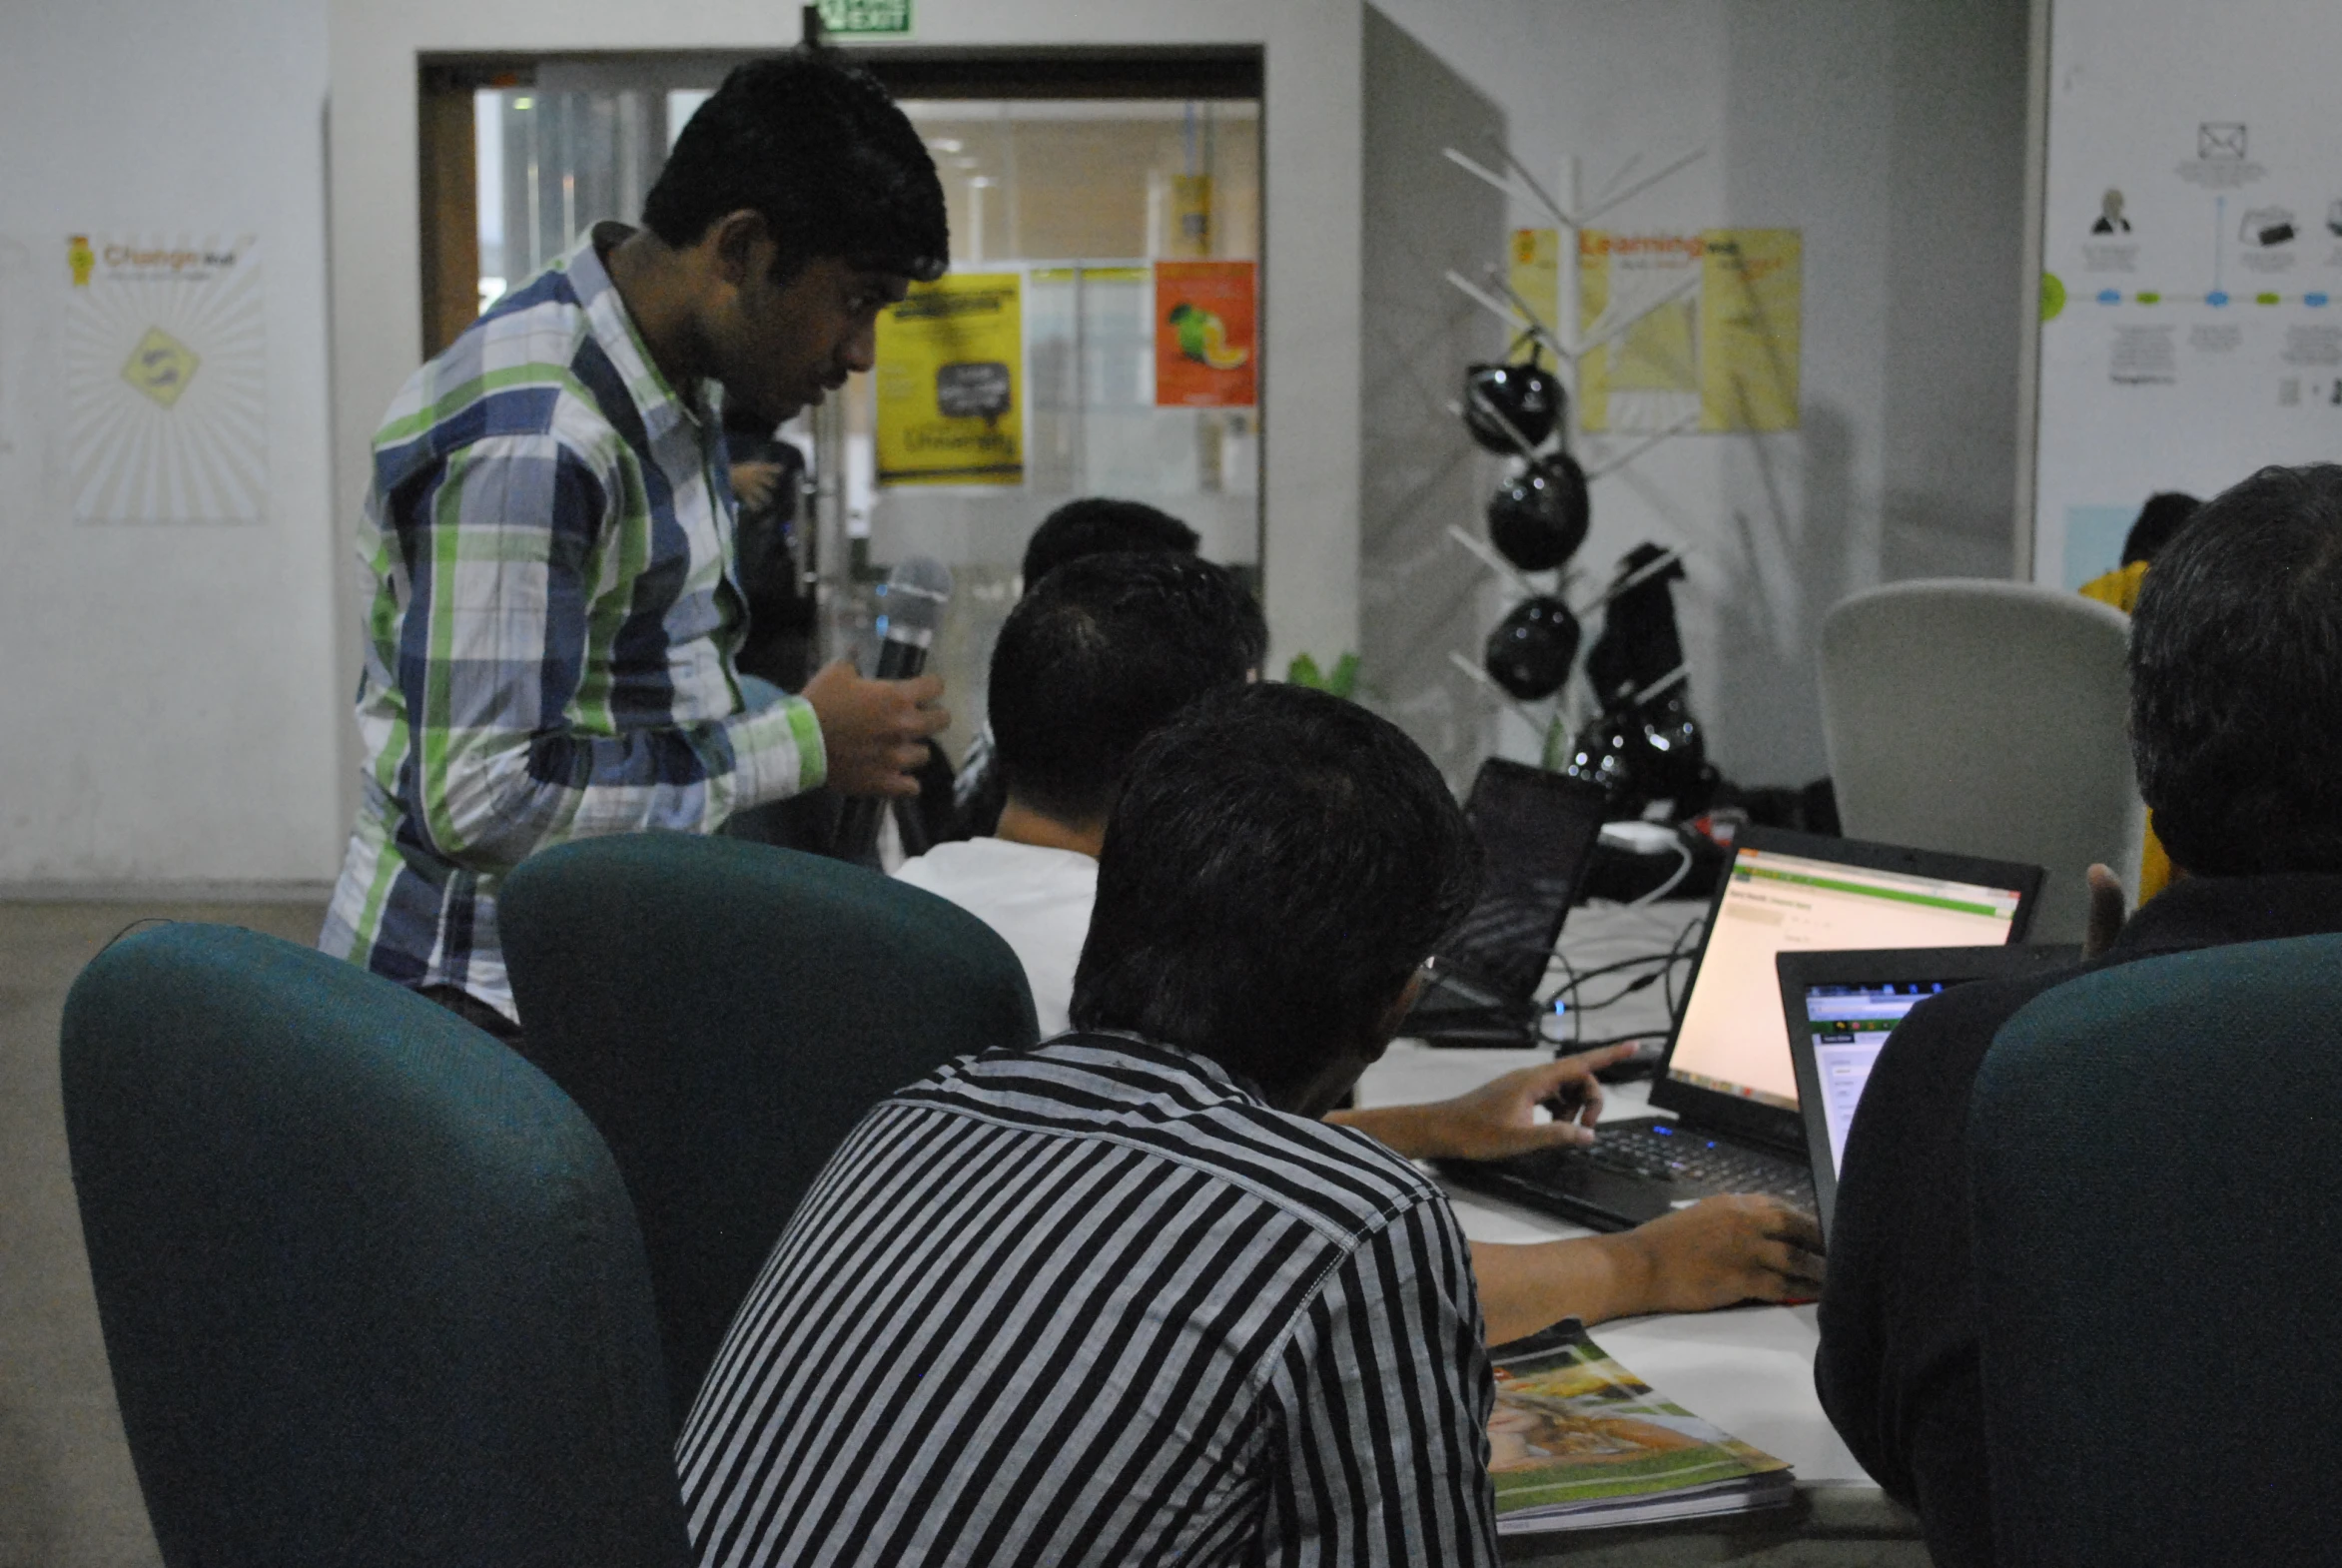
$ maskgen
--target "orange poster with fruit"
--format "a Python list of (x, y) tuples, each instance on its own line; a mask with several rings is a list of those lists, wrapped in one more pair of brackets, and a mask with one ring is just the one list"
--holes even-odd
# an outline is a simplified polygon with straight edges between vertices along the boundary
[(1257, 403), (1257, 356), (1256, 265), (1248, 261), (1164, 262), (1155, 263), (1156, 404), (1161, 407), (1244, 407)]

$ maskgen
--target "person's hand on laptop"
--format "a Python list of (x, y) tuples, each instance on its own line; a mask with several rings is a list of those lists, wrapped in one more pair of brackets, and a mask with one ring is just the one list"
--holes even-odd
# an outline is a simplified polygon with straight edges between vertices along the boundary
[[(1633, 1053), (1630, 1044), (1589, 1052), (1505, 1074), (1475, 1090), (1447, 1101), (1331, 1113), (1328, 1121), (1357, 1128), (1408, 1159), (1497, 1160), (1551, 1147), (1574, 1148), (1590, 1145), (1603, 1100), (1594, 1072)], [(1538, 1120), (1540, 1106), (1552, 1113), (1550, 1120)]]
[(1617, 1315), (1708, 1310), (1747, 1300), (1809, 1299), (1819, 1294), (1824, 1272), (1823, 1241), (1815, 1218), (1772, 1197), (1754, 1194), (1720, 1194), (1686, 1206), (1622, 1234), (1603, 1238), (1620, 1252)]

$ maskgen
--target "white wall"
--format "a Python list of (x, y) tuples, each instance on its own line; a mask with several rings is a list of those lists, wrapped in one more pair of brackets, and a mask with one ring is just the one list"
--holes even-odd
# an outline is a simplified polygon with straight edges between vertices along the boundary
[[(47, 883), (326, 882), (335, 872), (346, 827), (335, 798), (336, 734), (348, 721), (333, 672), (332, 578), (343, 558), (329, 519), (323, 112), (328, 58), (323, 0), (9, 0), (0, 30), (0, 259), (9, 328), (0, 368), (0, 888)], [(259, 235), (265, 249), (269, 513), (261, 525), (75, 525), (64, 483), (59, 321), (70, 295), (67, 235), (109, 232)]]
[[(1804, 230), (1803, 429), (1769, 436), (1699, 435), (1675, 440), (1596, 486), (1594, 531), (1579, 560), (1599, 573), (1644, 537), (1688, 547), (1690, 581), (1677, 589), (1699, 716), (1709, 729), (1712, 758), (1741, 783), (1796, 783), (1826, 771), (1813, 666), (1820, 616), (1848, 591), (1916, 574), (2008, 574), (2015, 476), (2017, 357), (2021, 329), (2025, 4), (2017, 0), (1379, 0), (1376, 7), (1502, 110), (1514, 153), (1553, 186), (1574, 154), (1590, 191), (1637, 151), (1648, 170), (1705, 141), (1709, 157), (1605, 218), (1611, 230), (1693, 230), (1718, 225), (1795, 227)], [(1484, 623), (1458, 627), (1456, 645), (1476, 657)], [(1453, 674), (1453, 702), (1489, 704)], [(1408, 115), (1408, 104), (1368, 102), (1367, 114)], [(1533, 208), (1515, 207), (1511, 223), (1547, 224)]]

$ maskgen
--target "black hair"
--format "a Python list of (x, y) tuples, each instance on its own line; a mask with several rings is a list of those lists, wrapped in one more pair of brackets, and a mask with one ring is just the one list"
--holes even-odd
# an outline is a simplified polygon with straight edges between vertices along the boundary
[(1065, 503), (1049, 514), (1030, 536), (1022, 564), (1023, 585), (1028, 593), (1057, 566), (1084, 556), (1110, 552), (1165, 552), (1194, 556), (1200, 543), (1197, 532), (1174, 516), (1143, 502), (1105, 497), (1084, 497)]
[(2119, 565), (2127, 566), (2137, 561), (2152, 562), (2164, 546), (2195, 513), (2202, 504), (2197, 497), (2183, 492), (2161, 492), (2149, 496), (2125, 538)]
[(989, 717), (1005, 787), (1021, 802), (1065, 822), (1086, 823), (1106, 818), (1134, 751), (1147, 734), (1207, 691), (1243, 682), (1264, 655), (1266, 634), (1260, 611), (1246, 588), (1225, 568), (1185, 555), (1116, 553), (1082, 557), (1053, 572), (1012, 610), (996, 644), (990, 668)]
[(929, 282), (943, 274), (949, 262), (948, 223), (942, 187), (929, 152), (908, 119), (872, 75), (828, 51), (804, 48), (736, 66), (684, 127), (644, 204), (643, 223), (669, 246), (688, 247), (728, 213), (751, 209), (764, 217), (781, 252), (775, 276), (784, 282), (814, 258), (837, 258), (867, 269)]
[(2133, 620), (2130, 656), (2132, 743), (2141, 795), (2153, 813), (2156, 832), (2176, 865), (2202, 875), (2229, 875), (2286, 870), (2342, 873), (2342, 464), (2268, 467), (2203, 504), (2147, 571)]
[(1092, 922), (1075, 981), (1071, 1018), (1079, 1028), (1125, 1030), (1210, 1057), (1275, 1101), (1310, 1083), (1327, 1064), (1367, 1043), (1422, 961), (1468, 911), (1479, 884), (1479, 851), (1462, 812), (1426, 754), (1393, 725), (1338, 697), (1294, 685), (1263, 683), (1210, 694), (1141, 745), (1107, 831)]

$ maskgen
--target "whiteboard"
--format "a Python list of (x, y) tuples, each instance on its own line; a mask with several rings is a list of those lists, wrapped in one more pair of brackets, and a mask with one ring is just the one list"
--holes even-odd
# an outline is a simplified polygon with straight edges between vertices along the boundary
[(2055, 0), (2050, 22), (2032, 573), (2036, 581), (2069, 588), (2117, 564), (2123, 534), (2150, 492), (2179, 488), (2206, 498), (2267, 464), (2342, 458), (2342, 118), (2335, 84), (2342, 56), (2342, 7), (2289, 0)]

